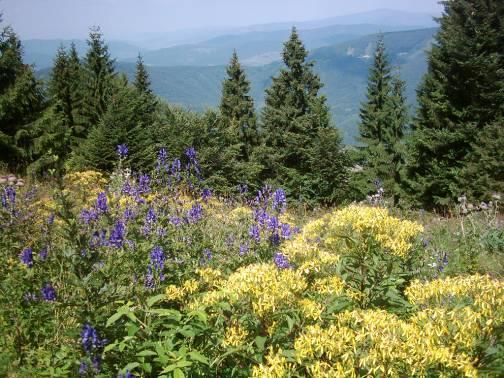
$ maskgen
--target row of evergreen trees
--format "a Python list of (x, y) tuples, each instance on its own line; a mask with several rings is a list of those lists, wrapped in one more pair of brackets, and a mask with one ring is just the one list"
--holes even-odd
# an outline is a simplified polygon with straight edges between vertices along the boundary
[(346, 200), (362, 199), (373, 190), (378, 182), (396, 203), (427, 207), (446, 207), (465, 191), (474, 198), (488, 199), (492, 192), (504, 192), (503, 120), (504, 95), (504, 4), (497, 0), (444, 1), (445, 11), (440, 20), (441, 27), (429, 57), (429, 69), (418, 91), (419, 109), (412, 120), (404, 96), (405, 84), (390, 63), (382, 38), (378, 41), (374, 61), (370, 71), (367, 97), (361, 108), (359, 148), (343, 148), (340, 134), (332, 123), (325, 97), (320, 94), (322, 84), (295, 29), (284, 46), (283, 55), (284, 66), (266, 92), (265, 106), (258, 117), (250, 92), (250, 84), (235, 52), (231, 60), (223, 83), (220, 109), (198, 114), (171, 106), (157, 99), (152, 92), (146, 68), (139, 56), (134, 83), (129, 83), (125, 76), (118, 74), (99, 29), (91, 29), (88, 53), (81, 60), (72, 44), (68, 52), (63, 47), (58, 51), (47, 90), (36, 80), (31, 67), (23, 64), (21, 43), (10, 27), (4, 28), (0, 40), (0, 158), (12, 169), (27, 167), (30, 173), (39, 174), (51, 168), (59, 171), (85, 169), (111, 170), (114, 166), (116, 145), (126, 142), (130, 151), (127, 163), (136, 170), (151, 169), (158, 148), (167, 147), (173, 157), (181, 154), (189, 145), (197, 148), (207, 184), (222, 192), (232, 192), (240, 183), (255, 188), (266, 182), (283, 186), (291, 197), (307, 202), (328, 204)]
[[(197, 148), (207, 183), (221, 192), (229, 192), (244, 184), (256, 189), (265, 182), (283, 186), (291, 197), (304, 201), (322, 203), (330, 203), (343, 200), (343, 184), (346, 180), (348, 160), (344, 151), (339, 133), (332, 124), (325, 98), (318, 93), (322, 85), (318, 76), (313, 72), (313, 64), (306, 62), (307, 52), (294, 28), (282, 54), (286, 66), (273, 81), (272, 87), (267, 91), (266, 104), (259, 122), (250, 93), (250, 84), (235, 52), (227, 70), (227, 77), (223, 83), (221, 103), (218, 111), (211, 110), (202, 115), (191, 114), (159, 102), (152, 92), (147, 72), (140, 56), (137, 63), (135, 81), (130, 84), (124, 75), (118, 75), (99, 29), (92, 29), (89, 36), (87, 54), (80, 59), (73, 44), (68, 51), (63, 46), (58, 50), (46, 90), (33, 76), (32, 68), (22, 63), (20, 41), (10, 28), (5, 28), (13, 42), (4, 49), (17, 53), (19, 66), (31, 75), (33, 90), (38, 96), (32, 111), (19, 111), (32, 117), (9, 128), (2, 126), (5, 144), (17, 150), (16, 154), (9, 153), (1, 159), (12, 169), (27, 167), (28, 173), (37, 175), (52, 169), (59, 171), (89, 169), (112, 170), (116, 160), (116, 146), (123, 143), (128, 145), (129, 151), (127, 164), (136, 170), (152, 169), (158, 149), (166, 146), (174, 157), (191, 145)], [(11, 87), (16, 87), (22, 77), (13, 77)], [(2, 91), (2, 99), (7, 97), (7, 91)], [(13, 119), (21, 119), (14, 114)]]
[(497, 0), (454, 0), (442, 2), (445, 8), (440, 20), (440, 29), (428, 58), (429, 63), (428, 70), (418, 90), (419, 107), (415, 118), (410, 121), (404, 98), (404, 84), (397, 75), (393, 73), (381, 39), (378, 43), (373, 66), (370, 71), (367, 99), (361, 110), (360, 139), (362, 145), (356, 159), (365, 168), (360, 174), (354, 175), (352, 187), (369, 192), (372, 179), (380, 179), (386, 192), (393, 196), (396, 205), (402, 196), (409, 205), (446, 209), (459, 195), (466, 194), (473, 200), (490, 200), (493, 193), (504, 193), (504, 2)]

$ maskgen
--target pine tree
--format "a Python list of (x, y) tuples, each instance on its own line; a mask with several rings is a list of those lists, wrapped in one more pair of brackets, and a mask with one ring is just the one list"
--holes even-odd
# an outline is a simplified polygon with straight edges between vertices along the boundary
[(388, 126), (389, 117), (388, 110), (388, 97), (390, 92), (391, 70), (389, 61), (384, 44), (383, 35), (380, 35), (378, 40), (373, 62), (368, 79), (367, 98), (360, 111), (360, 117), (361, 121), (359, 125), (360, 137), (360, 141), (365, 144), (370, 145), (384, 142), (384, 131)]
[(141, 55), (139, 54), (137, 59), (136, 68), (135, 80), (134, 85), (138, 90), (139, 92), (147, 94), (152, 94), (151, 86), (151, 82), (147, 71), (145, 66)]
[(152, 124), (154, 121), (155, 112), (157, 107), (157, 101), (155, 96), (151, 88), (151, 82), (148, 73), (144, 64), (141, 56), (139, 55), (137, 60), (135, 77), (134, 86), (137, 90), (140, 95), (143, 106), (139, 110), (141, 114), (140, 114), (144, 119), (144, 123), (148, 125)]
[(392, 78), (391, 87), (391, 92), (388, 101), (389, 105), (389, 123), (385, 133), (385, 149), (388, 156), (389, 156), (390, 168), (387, 181), (384, 186), (392, 193), (394, 205), (398, 205), (403, 190), (406, 153), (405, 146), (405, 139), (409, 124), (409, 114), (406, 100), (405, 91), (406, 84), (398, 74)]
[[(272, 86), (266, 91), (266, 105), (263, 111), (263, 122), (265, 145), (261, 150), (263, 163), (265, 167), (262, 178), (271, 180), (285, 187), (291, 197), (304, 201), (325, 201), (324, 194), (317, 191), (317, 183), (322, 180), (322, 172), (318, 171), (313, 164), (321, 150), (316, 146), (321, 142), (319, 138), (321, 130), (327, 130), (332, 127), (329, 111), (325, 97), (319, 94), (322, 84), (318, 75), (313, 72), (314, 62), (305, 62), (308, 54), (295, 28), (293, 28), (290, 38), (284, 45), (283, 60), (286, 68), (282, 69), (279, 75), (273, 78)], [(333, 144), (330, 148), (336, 151), (341, 150), (340, 139), (331, 137)], [(336, 187), (342, 182), (330, 182), (331, 186)], [(334, 163), (335, 170), (339, 165)]]
[(464, 173), (478, 146), (485, 140), (484, 135), (486, 127), (502, 117), (504, 110), (504, 33), (502, 26), (504, 22), (504, 3), (500, 0), (455, 0), (443, 2), (444, 12), (440, 20), (440, 29), (436, 37), (436, 41), (429, 55), (429, 66), (428, 71), (418, 91), (419, 109), (414, 127), (414, 133), (408, 171), (410, 196), (420, 205), (427, 207), (446, 207), (463, 192), (476, 195), (487, 192), (486, 188), (475, 188), (476, 177)]
[(84, 135), (92, 127), (98, 124), (99, 120), (106, 110), (110, 98), (112, 81), (115, 75), (114, 67), (115, 61), (111, 59), (108, 47), (104, 41), (100, 28), (92, 28), (89, 35), (88, 44), (89, 48), (83, 63), (83, 76), (84, 80), (83, 93), (83, 106), (82, 113), (84, 117), (85, 127)]
[(22, 168), (29, 161), (29, 147), (30, 141), (29, 124), (35, 120), (44, 106), (42, 88), (40, 82), (36, 80), (32, 67), (24, 64), (22, 58), (22, 48), (20, 40), (11, 27), (4, 27), (0, 33), (0, 159), (12, 168)]
[(241, 144), (241, 156), (242, 160), (249, 160), (252, 154), (253, 149), (258, 145), (259, 138), (258, 133), (253, 99), (250, 95), (250, 82), (247, 80), (245, 72), (239, 62), (236, 51), (234, 51), (229, 65), (227, 68), (227, 77), (222, 86), (222, 92), (220, 106), (220, 110), (224, 128), (228, 129), (228, 133), (232, 143), (237, 143)]
[(71, 89), (70, 63), (68, 55), (64, 47), (60, 46), (56, 54), (50, 81), (49, 84), (49, 94), (52, 101), (58, 109), (60, 109), (66, 119), (68, 126), (72, 127), (74, 123), (73, 116), (73, 103)]
[(386, 51), (383, 35), (379, 35), (377, 43), (373, 63), (370, 69), (368, 80), (367, 99), (362, 105), (360, 113), (361, 121), (359, 125), (360, 135), (358, 139), (361, 144), (358, 154), (357, 163), (363, 166), (363, 171), (354, 174), (352, 187), (359, 192), (361, 198), (376, 190), (375, 184), (379, 182), (387, 194), (392, 195), (394, 204), (398, 204), (400, 196), (404, 162), (404, 155), (403, 140), (408, 122), (408, 111), (404, 92), (406, 84), (400, 79), (399, 74), (393, 75), (389, 60)]
[(69, 165), (73, 169), (85, 169), (89, 168), (108, 171), (112, 170), (117, 160), (117, 144), (127, 144), (129, 151), (127, 160), (130, 167), (136, 170), (146, 169), (153, 164), (155, 153), (149, 128), (142, 114), (143, 100), (134, 86), (129, 85), (125, 76), (121, 75), (112, 82), (112, 90), (108, 105), (98, 124), (91, 129), (87, 138), (78, 149), (74, 152)]

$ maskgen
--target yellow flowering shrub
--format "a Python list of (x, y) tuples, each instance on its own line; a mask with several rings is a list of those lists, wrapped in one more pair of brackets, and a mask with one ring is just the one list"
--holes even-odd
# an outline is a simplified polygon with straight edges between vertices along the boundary
[(387, 209), (381, 208), (356, 205), (352, 205), (328, 214), (306, 225), (303, 231), (287, 249), (300, 250), (300, 244), (308, 245), (319, 244), (326, 249), (343, 253), (351, 247), (346, 243), (347, 237), (351, 237), (359, 244), (365, 246), (367, 237), (371, 237), (392, 254), (402, 258), (406, 257), (412, 246), (411, 240), (420, 234), (423, 230), (423, 226), (414, 222), (403, 220), (390, 216)]
[(253, 213), (252, 209), (249, 207), (242, 206), (234, 209), (229, 213), (230, 218), (234, 220), (239, 220), (248, 219), (248, 218), (252, 217)]
[(183, 284), (179, 287), (173, 284), (166, 287), (165, 292), (166, 299), (170, 301), (182, 302), (186, 297), (194, 293), (198, 290), (199, 286), (199, 281), (192, 279), (190, 279), (183, 282)]
[(82, 204), (89, 204), (94, 201), (99, 193), (103, 191), (107, 183), (107, 181), (101, 173), (96, 171), (88, 170), (88, 171), (69, 173), (64, 178), (64, 186), (65, 184), (64, 194), (71, 193), (73, 199), (78, 201)]
[(476, 370), (473, 366), (470, 356), (462, 352), (456, 353), (448, 344), (436, 343), (436, 336), (424, 333), (422, 328), (413, 322), (407, 322), (383, 310), (356, 310), (339, 314), (328, 328), (323, 328), (317, 324), (309, 327), (295, 340), (296, 362), (312, 376), (352, 377), (372, 375), (385, 375), (395, 377), (419, 375), (424, 376), (429, 368), (440, 368), (452, 373), (457, 372), (466, 376), (476, 376)]
[(209, 293), (203, 295), (202, 298), (197, 299), (197, 303), (204, 304), (215, 304), (216, 302), (224, 299), (233, 305), (248, 305), (257, 316), (261, 318), (271, 314), (282, 308), (287, 308), (295, 306), (298, 294), (302, 292), (306, 289), (307, 285), (304, 279), (298, 272), (288, 269), (280, 270), (273, 264), (264, 264), (255, 264), (241, 268), (229, 276), (229, 278), (222, 283), (222, 288), (217, 294)]
[(229, 327), (227, 328), (224, 337), (222, 344), (225, 347), (233, 346), (231, 347), (237, 347), (243, 344), (247, 337), (248, 333), (243, 327), (236, 323), (234, 323)]
[(324, 306), (312, 300), (308, 299), (303, 299), (298, 302), (298, 307), (300, 308), (302, 315), (306, 318), (310, 320), (316, 321), (317, 320), (321, 320), (321, 316), (324, 310)]
[(280, 348), (278, 351), (274, 352), (273, 348), (270, 347), (269, 353), (266, 357), (267, 364), (257, 365), (253, 367), (252, 372), (252, 378), (282, 378), (288, 376), (293, 369), (293, 365), (289, 363), (286, 358), (282, 355), (282, 351)]
[(488, 276), (474, 275), (433, 280), (427, 283), (423, 283), (417, 280), (412, 283), (406, 290), (406, 294), (410, 302), (423, 307), (427, 306), (446, 307), (450, 308), (461, 303), (470, 304), (475, 310), (496, 321), (504, 321), (504, 280), (493, 279)]

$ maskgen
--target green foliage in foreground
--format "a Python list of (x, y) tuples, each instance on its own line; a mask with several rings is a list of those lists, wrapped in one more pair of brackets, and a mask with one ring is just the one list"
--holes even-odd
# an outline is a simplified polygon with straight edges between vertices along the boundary
[[(171, 166), (171, 157), (160, 151), (153, 175), (136, 175), (123, 167), (129, 163), (124, 154), (110, 179), (90, 170), (17, 191), (11, 186), (0, 186), (1, 206), (0, 262), (5, 269), (0, 281), (0, 375), (25, 376), (74, 376), (101, 377), (123, 375), (173, 377), (321, 376), (320, 364), (348, 369), (341, 355), (346, 353), (357, 362), (350, 368), (355, 376), (366, 376), (386, 362), (381, 359), (370, 361), (365, 356), (390, 344), (378, 336), (392, 332), (397, 343), (387, 364), (397, 375), (411, 375), (411, 367), (434, 374), (460, 375), (464, 371), (500, 375), (503, 364), (502, 306), (487, 307), (480, 323), (463, 314), (480, 311), (478, 300), (504, 301), (503, 274), (504, 236), (497, 203), (491, 209), (459, 219), (439, 219), (427, 214), (406, 214), (425, 224), (427, 229), (419, 240), (420, 224), (389, 216), (386, 209), (356, 205), (315, 215), (288, 207), (284, 192), (266, 187), (257, 193), (218, 200), (199, 185), (197, 153), (189, 149), (178, 167)], [(434, 306), (418, 303), (427, 290), (442, 290), (443, 286), (463, 291), (465, 279), (474, 282), (470, 290)], [(452, 323), (441, 339), (429, 340), (436, 335), (415, 334), (423, 325), (422, 315), (431, 310), (442, 311), (441, 323), (430, 323), (434, 330), (444, 327), (443, 318)], [(333, 348), (345, 337), (356, 337), (356, 352), (345, 342), (340, 353), (311, 354), (306, 342)], [(405, 364), (400, 360), (412, 341), (428, 340), (408, 352), (415, 365)], [(454, 351), (446, 360), (436, 360), (437, 345)], [(363, 337), (373, 343), (358, 342)], [(472, 358), (464, 361), (464, 352)]]

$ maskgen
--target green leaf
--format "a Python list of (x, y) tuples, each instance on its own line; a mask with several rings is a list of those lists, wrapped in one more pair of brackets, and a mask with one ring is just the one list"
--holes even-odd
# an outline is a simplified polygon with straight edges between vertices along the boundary
[(113, 350), (116, 346), (117, 344), (116, 343), (113, 343), (111, 344), (106, 345), (105, 349), (104, 347), (104, 353), (109, 352), (107, 351)]
[(200, 353), (196, 351), (191, 351), (193, 352), (189, 352), (188, 355), (191, 359), (202, 363), (208, 365), (208, 359)]
[(179, 311), (170, 309), (152, 309), (154, 310), (149, 310), (149, 314), (150, 313), (156, 314), (162, 317), (169, 317), (178, 321), (180, 321), (182, 317)]
[(258, 335), (255, 339), (255, 343), (257, 346), (260, 352), (264, 350), (264, 346), (267, 339), (267, 337), (259, 336)]
[(124, 314), (123, 312), (117, 312), (111, 316), (107, 321), (106, 323), (106, 327), (108, 327), (115, 323), (117, 320), (121, 318)]
[(127, 370), (131, 371), (130, 372), (137, 367), (138, 367), (141, 365), (137, 362), (133, 362), (128, 364), (127, 364), (123, 370), (125, 372)]
[(156, 352), (149, 350), (145, 350), (136, 354), (137, 357), (154, 356), (158, 355), (157, 354)]
[(147, 299), (147, 303), (148, 307), (151, 307), (156, 303), (164, 299), (165, 297), (165, 295), (164, 294), (160, 294), (155, 296), (154, 296)]
[(174, 370), (173, 375), (174, 378), (184, 378), (185, 376), (182, 370), (178, 368)]

